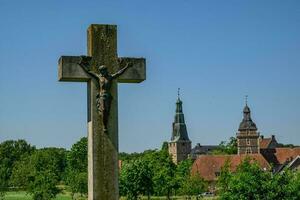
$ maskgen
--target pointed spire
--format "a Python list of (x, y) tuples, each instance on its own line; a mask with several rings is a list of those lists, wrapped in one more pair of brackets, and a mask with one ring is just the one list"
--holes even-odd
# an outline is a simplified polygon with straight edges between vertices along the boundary
[(171, 140), (173, 141), (176, 140), (189, 140), (186, 128), (186, 126), (183, 111), (182, 106), (182, 102), (180, 98), (180, 88), (178, 88), (178, 92), (177, 93), (178, 97), (176, 103), (176, 111), (173, 124), (173, 131)]
[(179, 87), (177, 93), (178, 97), (177, 95), (176, 109), (176, 113), (182, 113), (182, 102), (180, 98), (180, 89)]
[(251, 114), (250, 108), (248, 106), (248, 95), (245, 95), (245, 106), (243, 111), (244, 113), (244, 118), (250, 118), (251, 120), (250, 112)]

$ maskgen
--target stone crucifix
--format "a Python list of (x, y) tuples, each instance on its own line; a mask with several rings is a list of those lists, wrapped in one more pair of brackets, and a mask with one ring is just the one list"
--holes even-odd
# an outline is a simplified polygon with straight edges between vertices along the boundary
[(118, 58), (117, 53), (117, 27), (114, 25), (98, 25), (92, 24), (88, 29), (87, 33), (88, 41), (88, 56), (62, 56), (59, 60), (59, 66), (58, 73), (59, 81), (78, 82), (87, 82), (88, 98), (88, 200), (115, 200), (119, 199), (118, 180), (118, 108), (117, 83), (138, 83), (146, 80), (146, 67), (144, 58)]

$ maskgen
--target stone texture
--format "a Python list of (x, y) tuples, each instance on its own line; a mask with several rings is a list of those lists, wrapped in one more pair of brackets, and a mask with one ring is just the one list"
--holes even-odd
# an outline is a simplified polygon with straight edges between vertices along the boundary
[(237, 134), (237, 138), (238, 154), (254, 154), (259, 153), (259, 132), (257, 132), (257, 128), (255, 123), (252, 121), (251, 117), (251, 113), (250, 109), (246, 102), (246, 104), (243, 110), (244, 115), (239, 127), (239, 131)]
[[(84, 71), (78, 64), (80, 56), (62, 56), (59, 60), (59, 66), (58, 73), (59, 81), (87, 82), (88, 86), (88, 161), (88, 200), (115, 200), (119, 199), (118, 180), (118, 109), (117, 82), (138, 83), (146, 79), (145, 64), (145, 59), (141, 58), (122, 58), (129, 62), (134, 63), (132, 67), (116, 80), (113, 81), (111, 90), (112, 100), (108, 125), (108, 133), (104, 132), (101, 126), (101, 117), (98, 113), (97, 108), (96, 96), (98, 93), (97, 81)], [(96, 25), (94, 24), (89, 27), (87, 32), (88, 40), (88, 56), (92, 56), (92, 69), (95, 70), (96, 66), (102, 65), (106, 65), (111, 73), (116, 72), (123, 67), (119, 65), (117, 54), (117, 27), (114, 25)]]
[(58, 79), (59, 81), (78, 82), (88, 82), (90, 78), (90, 76), (77, 64), (80, 60), (80, 57), (78, 56), (63, 56), (59, 59), (58, 72)]
[[(133, 67), (129, 68), (125, 73), (118, 78), (118, 82), (121, 83), (139, 83), (145, 80), (146, 78), (146, 60), (143, 58), (132, 58), (125, 57), (121, 58), (129, 62), (133, 62)], [(124, 67), (120, 65), (118, 70), (119, 70)]]

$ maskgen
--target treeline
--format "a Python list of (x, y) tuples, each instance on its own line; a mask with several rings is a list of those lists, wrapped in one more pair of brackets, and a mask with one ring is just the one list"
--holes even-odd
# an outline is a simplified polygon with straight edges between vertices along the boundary
[[(0, 144), (0, 199), (4, 197), (5, 193), (10, 190), (24, 190), (31, 194), (34, 200), (47, 200), (55, 198), (56, 195), (61, 192), (61, 186), (66, 186), (74, 198), (74, 194), (86, 195), (88, 190), (87, 165), (87, 139), (85, 137), (73, 145), (69, 151), (63, 148), (46, 148), (38, 149), (28, 143), (24, 140), (13, 140), (5, 141)], [(129, 199), (136, 199), (141, 195), (152, 196), (152, 195), (169, 197), (176, 194), (198, 194), (206, 190), (207, 185), (200, 176), (191, 178), (190, 176), (191, 160), (187, 160), (176, 166), (172, 161), (167, 149), (167, 143), (164, 144), (161, 150), (148, 150), (141, 153), (134, 153), (130, 154), (124, 153), (119, 153), (119, 159), (122, 160), (122, 166), (120, 172), (120, 195), (125, 196)]]
[[(19, 140), (15, 141), (11, 140), (0, 143), (0, 199), (3, 199), (6, 192), (10, 190), (24, 190), (31, 194), (34, 200), (49, 200), (54, 198), (65, 186), (71, 193), (73, 199), (75, 194), (86, 196), (88, 187), (87, 168), (87, 138), (83, 138), (74, 144), (69, 151), (62, 148), (46, 148), (38, 149), (23, 140)], [(119, 153), (119, 159), (122, 160), (119, 181), (120, 195), (125, 197), (130, 200), (135, 200), (142, 196), (162, 196), (166, 196), (169, 200), (172, 195), (183, 195), (187, 196), (198, 195), (208, 190), (208, 183), (201, 178), (201, 175), (197, 174), (191, 175), (192, 160), (184, 160), (176, 166), (172, 161), (168, 153), (168, 146), (165, 142), (160, 150), (148, 150), (141, 153)], [(287, 170), (278, 174), (274, 174), (270, 171), (261, 170), (258, 164), (248, 158), (237, 167), (236, 173), (230, 172), (230, 161), (226, 162), (221, 171), (217, 182), (216, 193), (221, 200), (238, 200), (242, 199), (265, 200), (296, 200), (300, 199), (300, 173)], [(236, 142), (232, 139), (228, 142), (222, 143), (217, 153), (225, 153), (229, 154), (235, 151)]]
[(74, 193), (87, 194), (87, 139), (83, 137), (80, 141), (73, 145), (70, 152), (63, 148), (47, 148), (37, 149), (36, 147), (29, 144), (24, 140), (12, 141), (14, 140), (5, 141), (0, 144), (0, 199), (3, 199), (6, 192), (10, 190), (24, 190), (31, 194), (32, 194), (34, 200), (46, 200), (54, 198), (61, 190), (59, 185), (68, 185), (73, 197)]
[(191, 172), (192, 160), (187, 160), (183, 161), (177, 165), (173, 163), (171, 158), (168, 153), (168, 148), (167, 143), (164, 143), (161, 150), (148, 150), (142, 153), (127, 154), (121, 153), (119, 157), (122, 161), (122, 165), (120, 173), (120, 194), (127, 197), (127, 199), (138, 199), (139, 196), (148, 196), (149, 200), (151, 196), (166, 196), (168, 200), (173, 195), (197, 195), (202, 193), (207, 190), (208, 185), (199, 175), (191, 176)]

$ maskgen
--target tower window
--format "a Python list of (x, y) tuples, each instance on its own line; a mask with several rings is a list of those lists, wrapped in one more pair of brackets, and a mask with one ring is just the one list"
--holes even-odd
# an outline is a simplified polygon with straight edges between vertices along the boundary
[(250, 139), (246, 139), (246, 144), (249, 145), (250, 145)]
[(251, 154), (251, 149), (249, 148), (246, 149), (246, 154)]

